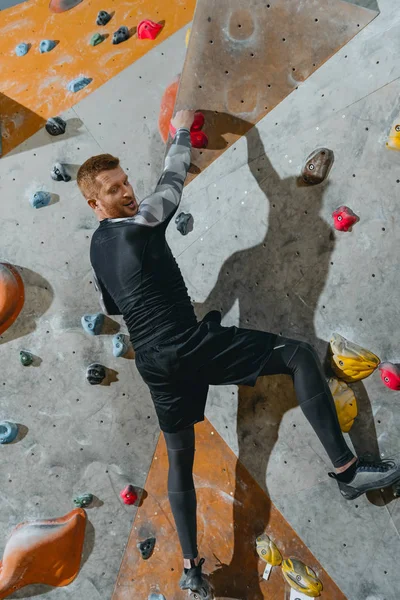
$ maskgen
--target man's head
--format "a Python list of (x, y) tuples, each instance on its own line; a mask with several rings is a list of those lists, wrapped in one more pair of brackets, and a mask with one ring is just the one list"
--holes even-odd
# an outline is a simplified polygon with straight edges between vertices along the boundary
[(80, 168), (77, 175), (77, 182), (80, 189), (90, 206), (96, 214), (99, 220), (110, 218), (133, 217), (138, 211), (138, 205), (131, 185), (126, 174), (120, 166), (119, 159), (109, 154), (103, 154), (89, 158)]

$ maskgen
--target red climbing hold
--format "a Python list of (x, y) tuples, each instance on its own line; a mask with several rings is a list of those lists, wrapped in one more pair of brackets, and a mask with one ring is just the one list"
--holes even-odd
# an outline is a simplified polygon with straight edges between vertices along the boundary
[(120, 496), (125, 504), (129, 505), (133, 505), (136, 501), (138, 497), (134, 487), (133, 486), (129, 484), (125, 489), (120, 492)]
[(381, 378), (384, 384), (389, 388), (393, 390), (400, 391), (400, 365), (387, 362), (382, 362), (378, 368), (381, 373)]
[[(206, 148), (208, 144), (208, 138), (206, 134), (200, 130), (203, 126), (205, 121), (203, 113), (197, 111), (195, 115), (194, 121), (190, 130), (191, 145), (195, 148)], [(169, 130), (171, 137), (174, 137), (176, 133), (176, 129), (170, 121)]]
[(57, 13), (61, 13), (69, 10), (73, 8), (82, 2), (82, 0), (50, 0), (49, 8), (51, 12)]
[(160, 31), (163, 27), (163, 25), (147, 19), (140, 22), (137, 27), (137, 34), (139, 39), (149, 39), (154, 40), (157, 36)]
[(15, 320), (20, 312), (24, 303), (24, 286), (21, 277), (15, 267), (7, 263), (0, 263), (0, 334), (7, 330)]
[(199, 111), (198, 110), (195, 114), (194, 120), (191, 129), (191, 131), (200, 131), (204, 125), (205, 119), (204, 114)]
[(348, 231), (352, 231), (352, 226), (359, 221), (359, 217), (347, 206), (341, 206), (332, 213), (332, 216), (334, 220), (334, 226), (337, 230), (346, 232)]

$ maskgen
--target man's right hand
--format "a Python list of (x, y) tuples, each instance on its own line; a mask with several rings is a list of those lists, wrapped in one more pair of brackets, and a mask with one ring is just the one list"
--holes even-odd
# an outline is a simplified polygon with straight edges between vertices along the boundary
[(175, 115), (171, 121), (171, 123), (176, 130), (182, 127), (186, 128), (190, 130), (194, 120), (195, 110), (179, 110)]

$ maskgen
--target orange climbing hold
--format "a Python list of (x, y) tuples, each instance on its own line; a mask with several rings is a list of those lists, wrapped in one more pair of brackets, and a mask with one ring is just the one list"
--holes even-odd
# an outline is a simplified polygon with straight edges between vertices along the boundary
[(163, 95), (161, 102), (158, 126), (161, 137), (164, 143), (166, 143), (168, 139), (170, 122), (172, 118), (174, 110), (175, 102), (178, 90), (179, 84), (180, 76), (177, 76), (175, 80), (168, 86)]
[(13, 530), (6, 544), (2, 563), (0, 560), (0, 600), (6, 598), (20, 588), (32, 584), (44, 584), (57, 587), (69, 585), (76, 578), (80, 567), (86, 524), (86, 514), (84, 510), (79, 508), (60, 518), (22, 523)]
[(0, 334), (7, 330), (15, 320), (20, 312), (24, 303), (24, 287), (22, 279), (16, 268), (12, 265), (7, 263), (0, 263)]

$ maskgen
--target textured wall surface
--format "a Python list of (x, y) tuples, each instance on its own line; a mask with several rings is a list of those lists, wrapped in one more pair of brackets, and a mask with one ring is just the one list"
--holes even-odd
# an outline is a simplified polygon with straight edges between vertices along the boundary
[[(185, 50), (183, 29), (65, 113), (69, 130), (63, 138), (50, 138), (43, 129), (0, 161), (1, 257), (21, 267), (27, 294), (26, 306), (15, 324), (0, 339), (0, 415), (23, 425), (17, 443), (0, 447), (0, 553), (10, 528), (25, 519), (59, 516), (71, 510), (74, 493), (89, 490), (99, 499), (88, 511), (89, 525), (82, 570), (77, 580), (64, 590), (35, 587), (19, 591), (14, 597), (109, 599), (135, 510), (121, 504), (117, 494), (127, 481), (143, 487), (157, 439), (158, 427), (150, 397), (135, 368), (134, 361), (112, 357), (111, 334), (90, 338), (80, 329), (81, 314), (99, 310), (88, 261), (89, 240), (96, 223), (77, 190), (76, 183), (54, 183), (48, 174), (54, 160), (64, 160), (73, 172), (88, 156), (105, 150), (120, 156), (140, 198), (156, 183), (164, 150), (157, 131), (158, 106), (164, 89), (181, 69)], [(194, 231), (184, 238), (171, 225), (168, 236), (200, 316), (210, 307), (223, 309), (224, 323), (268, 329), (313, 342), (322, 354), (333, 330), (377, 353), (382, 360), (400, 361), (397, 269), (400, 229), (396, 215), (400, 184), (400, 155), (385, 149), (386, 137), (399, 112), (400, 68), (398, 57), (400, 10), (391, 0), (380, 0), (381, 15), (186, 188), (181, 208), (194, 214)], [(398, 500), (386, 504), (383, 494), (346, 503), (327, 474), (331, 464), (299, 409), (288, 377), (265, 378), (253, 389), (230, 387), (213, 388), (208, 399), (207, 416), (350, 600), (394, 600), (400, 585), (398, 570), (400, 512)], [(400, 454), (398, 394), (385, 388), (376, 372), (357, 387), (360, 415), (350, 435), (356, 450), (384, 456)], [(336, 160), (327, 183), (314, 189), (296, 187), (296, 180), (305, 158), (317, 145), (333, 149)], [(332, 232), (330, 212), (341, 204), (347, 204), (362, 218), (351, 233)], [(92, 389), (85, 380), (86, 365), (97, 360), (115, 371), (115, 381)], [(54, 194), (52, 206), (34, 211), (28, 203), (29, 193), (44, 186)], [(22, 368), (17, 353), (24, 347), (42, 359), (38, 367)]]

